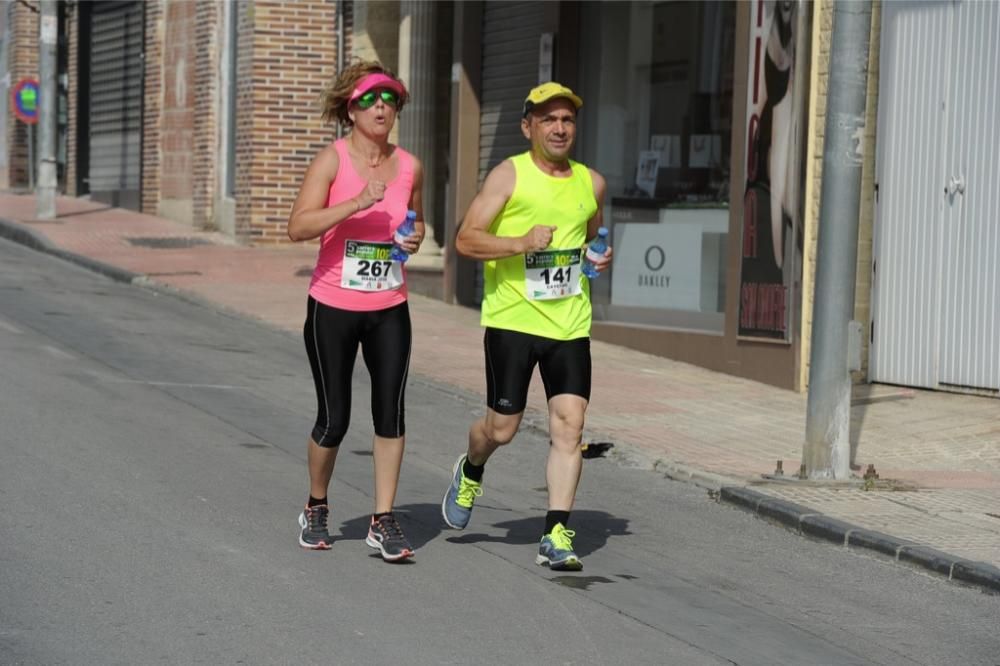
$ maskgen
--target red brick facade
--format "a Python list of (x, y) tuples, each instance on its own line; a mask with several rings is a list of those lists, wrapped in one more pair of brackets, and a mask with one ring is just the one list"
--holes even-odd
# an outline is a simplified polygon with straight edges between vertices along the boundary
[(195, 3), (197, 9), (194, 37), (196, 49), (193, 65), (194, 83), (191, 90), (193, 94), (193, 169), (189, 172), (193, 180), (191, 186), (192, 200), (192, 222), (196, 227), (207, 228), (215, 226), (215, 216), (212, 208), (213, 196), (218, 186), (218, 158), (219, 147), (218, 122), (219, 96), (224, 93), (220, 84), (220, 58), (219, 39), (220, 31), (224, 30), (224, 8), (221, 1)]
[(259, 0), (241, 9), (240, 36), (237, 166), (237, 206), (238, 234), (251, 242), (270, 243), (287, 241), (285, 227), (302, 175), (316, 152), (334, 136), (333, 129), (321, 125), (316, 101), (321, 87), (336, 70), (336, 4), (322, 0), (302, 0), (294, 3)]
[(163, 45), (164, 33), (162, 29), (163, 9), (164, 0), (148, 0), (145, 4), (145, 39), (142, 155), (141, 208), (143, 212), (156, 214), (160, 198), (161, 175), (160, 162), (162, 81)]
[(223, 28), (223, 0), (204, 2), (188, 2), (181, 0), (159, 0), (146, 3), (146, 55), (143, 160), (143, 211), (189, 222), (198, 229), (214, 226), (212, 199), (217, 182), (219, 67), (219, 33)]
[[(231, 5), (237, 13), (235, 191), (234, 230), (237, 238), (252, 243), (286, 242), (285, 224), (302, 176), (315, 153), (335, 136), (335, 128), (323, 126), (319, 118), (318, 93), (336, 69), (337, 2), (330, 0), (242, 0)], [(228, 0), (144, 0), (143, 5), (145, 30), (142, 126), (141, 211), (189, 221), (195, 228), (218, 228), (221, 169), (227, 138), (218, 114), (225, 108), (222, 73), (227, 55), (226, 14)], [(80, 116), (80, 67), (87, 53), (79, 3), (65, 3), (69, 82), (66, 193), (77, 196), (78, 160), (88, 138), (77, 135)], [(10, 3), (11, 33), (10, 67), (12, 80), (37, 75), (37, 41), (38, 15), (23, 3)], [(10, 186), (27, 186), (27, 131), (11, 114), (7, 127)], [(350, 55), (351, 2), (345, 2), (345, 54)]]
[(78, 176), (77, 161), (77, 148), (78, 144), (77, 127), (79, 115), (79, 107), (78, 91), (80, 54), (79, 53), (79, 15), (78, 6), (74, 4), (66, 7), (67, 57), (67, 77), (68, 81), (67, 100), (67, 130), (66, 177), (65, 182), (66, 194), (70, 196), (78, 196), (77, 180)]
[[(11, 41), (8, 52), (11, 89), (23, 78), (38, 78), (38, 44), (39, 15), (28, 7), (21, 3), (5, 3), (1, 10), (8, 12), (10, 35)], [(28, 128), (26, 124), (17, 119), (11, 109), (7, 118), (6, 134), (8, 151), (8, 187), (27, 187), (29, 183), (28, 164)], [(9, 99), (2, 102), (10, 105)]]
[(253, 6), (248, 3), (238, 3), (237, 28), (238, 49), (236, 62), (237, 86), (234, 123), (236, 123), (235, 170), (235, 186), (236, 204), (235, 235), (239, 238), (248, 238), (251, 225), (250, 221), (253, 207), (251, 200), (252, 188), (250, 163), (252, 159), (254, 144), (252, 133), (254, 128), (253, 98), (254, 88), (252, 76), (253, 66), (253, 50), (254, 16)]
[(194, 143), (194, 94), (196, 47), (195, 15), (199, 4), (191, 2), (167, 2), (163, 17), (161, 120), (159, 149), (160, 155), (160, 205), (177, 202), (191, 214), (192, 189), (194, 158), (192, 151)]

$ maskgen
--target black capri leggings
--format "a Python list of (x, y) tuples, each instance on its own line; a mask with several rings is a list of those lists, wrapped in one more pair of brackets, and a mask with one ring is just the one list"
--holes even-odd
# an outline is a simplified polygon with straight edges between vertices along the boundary
[(371, 378), (371, 408), (376, 435), (388, 438), (402, 437), (405, 433), (404, 416), (404, 397), (411, 345), (411, 326), (407, 302), (378, 311), (350, 311), (324, 305), (309, 296), (307, 317), (304, 327), (304, 339), (317, 393), (317, 417), (311, 438), (321, 447), (338, 447), (348, 430), (351, 408), (351, 387), (354, 364), (359, 343)]

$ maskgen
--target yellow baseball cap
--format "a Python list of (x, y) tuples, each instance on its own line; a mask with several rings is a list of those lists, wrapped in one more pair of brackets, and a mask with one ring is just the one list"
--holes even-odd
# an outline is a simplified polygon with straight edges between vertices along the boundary
[(576, 109), (582, 108), (583, 103), (582, 99), (569, 88), (557, 82), (547, 82), (537, 86), (530, 91), (524, 102), (523, 115), (525, 116), (536, 106), (557, 98), (565, 98), (570, 100), (574, 105)]

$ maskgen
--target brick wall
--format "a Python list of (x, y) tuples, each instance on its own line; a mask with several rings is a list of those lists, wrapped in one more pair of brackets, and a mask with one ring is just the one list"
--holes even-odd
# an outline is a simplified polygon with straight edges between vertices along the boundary
[(78, 196), (77, 183), (78, 170), (77, 165), (77, 148), (78, 144), (77, 125), (79, 114), (79, 102), (78, 98), (80, 49), (79, 34), (79, 6), (75, 4), (68, 4), (65, 9), (66, 13), (67, 52), (67, 125), (66, 176), (65, 193), (69, 196)]
[(219, 30), (224, 30), (222, 1), (217, 0), (212, 2), (201, 2), (196, 4), (197, 9), (194, 38), (196, 49), (194, 64), (193, 107), (193, 149), (192, 216), (191, 221), (197, 228), (207, 228), (215, 223), (212, 205), (218, 184), (217, 135), (218, 122), (217, 114), (220, 91), (220, 73)]
[[(38, 37), (39, 21), (38, 14), (22, 3), (4, 3), (0, 10), (8, 12), (10, 35), (10, 43), (8, 47), (8, 65), (10, 69), (10, 84), (12, 89), (22, 78), (38, 78)], [(7, 119), (6, 133), (8, 152), (8, 187), (27, 187), (29, 182), (28, 165), (28, 129), (26, 124), (17, 119), (11, 109)], [(9, 99), (2, 102), (11, 105)], [(30, 6), (37, 7), (37, 1)]]
[[(805, 236), (804, 245), (802, 334), (800, 387), (805, 389), (808, 383), (814, 301), (818, 226), (822, 189), (822, 165), (826, 116), (826, 105), (833, 17), (833, 0), (820, 0), (813, 5), (818, 20), (814, 22), (809, 132), (807, 155)], [(870, 305), (873, 216), (874, 210), (873, 189), (877, 108), (879, 38), (880, 26), (880, 0), (875, 0), (873, 6), (872, 29), (869, 59), (869, 71), (861, 202), (859, 209), (859, 239), (857, 269), (857, 282), (854, 318), (863, 324), (862, 373), (856, 373), (854, 379), (860, 382), (867, 374), (868, 352), (867, 330), (870, 324)]]
[(161, 139), (161, 113), (163, 92), (163, 52), (162, 48), (165, 31), (163, 6), (164, 0), (146, 0), (145, 5), (145, 44), (142, 155), (142, 212), (157, 214), (159, 205), (161, 174), (161, 157), (160, 153)]
[(237, 235), (252, 243), (285, 243), (287, 218), (306, 168), (319, 149), (332, 139), (334, 130), (321, 124), (317, 100), (322, 85), (336, 70), (336, 3), (320, 0), (302, 0), (293, 4), (274, 0), (256, 0), (240, 6), (237, 124), (237, 172), (236, 177)]
[(143, 210), (202, 228), (209, 227), (212, 219), (212, 199), (216, 182), (217, 102), (219, 77), (218, 33), (223, 0), (208, 2), (190, 2), (186, 0), (158, 0), (146, 4), (146, 52), (143, 153)]
[(238, 49), (237, 54), (237, 84), (235, 118), (236, 125), (235, 140), (235, 188), (236, 208), (235, 235), (241, 239), (249, 238), (252, 225), (252, 163), (254, 151), (253, 131), (254, 127), (253, 97), (254, 93), (253, 67), (254, 57), (254, 6), (251, 0), (245, 3), (238, 3), (237, 18), (238, 25), (237, 32)]
[[(10, 80), (0, 82), (0, 94), (3, 98), (0, 102), (0, 189), (9, 187), (7, 164), (8, 164), (7, 133), (8, 117), (13, 114), (8, 102), (10, 91)], [(8, 72), (7, 52), (9, 43), (9, 35), (7, 34), (8, 14), (10, 3), (0, 5), (0, 72)]]
[(161, 117), (159, 151), (160, 180), (158, 214), (182, 222), (191, 222), (193, 203), (193, 171), (196, 161), (194, 157), (195, 79), (197, 53), (196, 36), (196, 13), (201, 3), (167, 0), (163, 9), (162, 72)]

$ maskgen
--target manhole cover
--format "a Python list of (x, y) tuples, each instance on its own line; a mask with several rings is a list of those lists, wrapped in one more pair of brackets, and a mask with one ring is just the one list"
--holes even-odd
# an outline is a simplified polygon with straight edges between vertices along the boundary
[(153, 249), (183, 249), (201, 245), (207, 245), (210, 243), (202, 238), (186, 237), (133, 237), (127, 239), (130, 244)]

